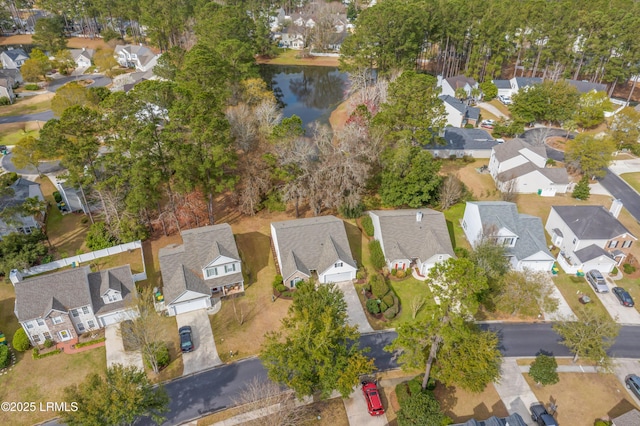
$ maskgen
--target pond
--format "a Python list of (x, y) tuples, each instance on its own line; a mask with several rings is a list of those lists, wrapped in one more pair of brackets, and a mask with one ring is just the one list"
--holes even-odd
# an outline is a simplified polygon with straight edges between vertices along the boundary
[(260, 72), (262, 77), (273, 91), (276, 97), (283, 108), (283, 117), (289, 117), (295, 114), (301, 118), (304, 125), (307, 129), (314, 120), (324, 124), (329, 124), (329, 117), (332, 111), (345, 99), (348, 88), (348, 73), (340, 72), (337, 67), (303, 66), (260, 65)]

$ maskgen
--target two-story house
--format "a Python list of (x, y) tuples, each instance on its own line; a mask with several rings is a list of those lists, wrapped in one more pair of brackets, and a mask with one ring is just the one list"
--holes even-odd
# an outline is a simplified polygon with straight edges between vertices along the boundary
[(596, 269), (603, 273), (610, 273), (614, 267), (619, 266), (630, 252), (630, 248), (637, 239), (616, 217), (622, 206), (620, 202), (615, 200), (609, 212), (602, 206), (552, 206), (545, 228), (551, 237), (552, 244), (560, 248), (558, 263), (566, 272), (574, 273), (581, 269), (584, 273), (589, 270)]
[(43, 344), (46, 339), (58, 342), (71, 340), (86, 332), (108, 326), (136, 316), (137, 312), (133, 307), (137, 293), (129, 265), (125, 265), (99, 272), (92, 272), (88, 266), (63, 271), (24, 279), (18, 271), (12, 271), (10, 277), (15, 289), (16, 298), (14, 312), (33, 345)]
[(212, 307), (212, 298), (220, 298), (244, 292), (244, 282), (241, 266), (241, 261), (231, 228), (227, 223), (186, 230), (181, 233), (183, 245), (170, 245), (159, 250), (160, 267), (162, 276), (163, 292), (167, 313), (171, 316), (196, 310)]
[(485, 202), (467, 202), (462, 222), (462, 227), (470, 244), (475, 247), (483, 241), (489, 239), (498, 244), (505, 246), (510, 263), (513, 269), (520, 271), (528, 270), (541, 271), (550, 271), (555, 260), (547, 247), (541, 218), (519, 213), (515, 203), (496, 201), (487, 201)]
[(543, 145), (533, 146), (523, 139), (515, 138), (504, 143), (496, 145), (492, 148), (488, 169), (499, 190), (504, 192), (510, 190), (516, 193), (537, 193), (543, 196), (553, 196), (557, 193), (566, 193), (569, 185), (569, 177), (565, 168), (552, 168), (546, 167), (547, 159), (546, 149)]
[(446, 125), (454, 127), (463, 127), (469, 124), (475, 126), (480, 118), (480, 109), (476, 107), (472, 107), (453, 96), (447, 95), (442, 95), (438, 97), (443, 103), (445, 109), (447, 121)]
[(117, 45), (114, 50), (114, 56), (119, 64), (124, 67), (133, 68), (143, 72), (151, 70), (157, 63), (159, 56), (154, 53), (148, 48), (142, 45)]
[(436, 263), (443, 262), (454, 256), (454, 253), (444, 214), (430, 209), (403, 209), (401, 210), (380, 210), (368, 212), (374, 227), (374, 238), (379, 241), (386, 260), (388, 269), (404, 270), (410, 268), (416, 268), (420, 275), (427, 275), (429, 271)]
[(31, 214), (20, 211), (20, 207), (30, 198), (35, 198), (40, 201), (44, 201), (44, 197), (41, 191), (39, 184), (23, 178), (18, 178), (10, 187), (9, 193), (0, 197), (0, 211), (14, 211), (0, 220), (0, 237), (16, 232), (30, 234), (35, 230), (40, 228), (39, 222), (35, 215), (44, 215), (45, 211), (38, 213)]
[(271, 236), (277, 263), (285, 285), (290, 288), (294, 288), (298, 282), (317, 276), (317, 282), (322, 283), (338, 282), (356, 279), (357, 266), (350, 249), (344, 222), (334, 216), (321, 216), (317, 217), (271, 223)]
[(462, 75), (458, 75), (456, 76), (444, 79), (440, 75), (438, 78), (438, 83), (441, 87), (441, 95), (446, 95), (456, 97), (456, 92), (459, 88), (465, 91), (467, 99), (472, 97), (472, 91), (479, 88), (479, 84), (473, 78)]
[(25, 61), (29, 59), (29, 55), (22, 49), (18, 48), (9, 48), (9, 49), (0, 53), (0, 62), (2, 63), (2, 67), (6, 69), (17, 69), (21, 68)]
[(80, 48), (82, 49), (69, 49), (72, 57), (78, 68), (86, 68), (90, 67), (92, 63), (92, 59), (95, 53), (95, 49)]

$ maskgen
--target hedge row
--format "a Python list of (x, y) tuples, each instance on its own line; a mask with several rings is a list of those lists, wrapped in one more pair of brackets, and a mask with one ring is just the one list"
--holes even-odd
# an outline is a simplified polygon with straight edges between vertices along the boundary
[(33, 359), (38, 359), (45, 358), (51, 356), (56, 355), (62, 352), (62, 350), (58, 349), (42, 354), (39, 353), (39, 349), (37, 348), (33, 348), (33, 352), (32, 353)]
[(80, 348), (92, 345), (103, 342), (107, 339), (105, 337), (101, 337), (103, 338), (100, 338), (85, 342), (75, 344), (75, 348)]

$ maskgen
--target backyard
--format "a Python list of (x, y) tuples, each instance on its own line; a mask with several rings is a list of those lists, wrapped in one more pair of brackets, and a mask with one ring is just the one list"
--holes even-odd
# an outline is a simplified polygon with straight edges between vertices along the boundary
[(46, 111), (50, 109), (50, 102), (54, 95), (54, 93), (46, 93), (44, 94), (18, 98), (12, 105), (0, 106), (0, 116), (13, 116), (27, 114), (32, 114)]
[(10, 146), (15, 145), (23, 138), (29, 136), (37, 138), (42, 125), (41, 122), (23, 122), (21, 123), (9, 123), (0, 125), (0, 144)]

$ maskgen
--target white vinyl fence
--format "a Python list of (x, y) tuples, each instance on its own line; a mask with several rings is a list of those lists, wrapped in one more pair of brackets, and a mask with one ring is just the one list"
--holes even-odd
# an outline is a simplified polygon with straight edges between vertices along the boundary
[(113, 255), (132, 250), (140, 249), (142, 259), (143, 273), (133, 274), (133, 278), (135, 282), (147, 279), (146, 270), (144, 263), (144, 254), (142, 250), (142, 244), (140, 240), (136, 241), (127, 243), (111, 247), (58, 260), (45, 264), (35, 266), (22, 272), (23, 276), (29, 276), (51, 271), (68, 266), (79, 266), (84, 262), (89, 262), (96, 259)]

